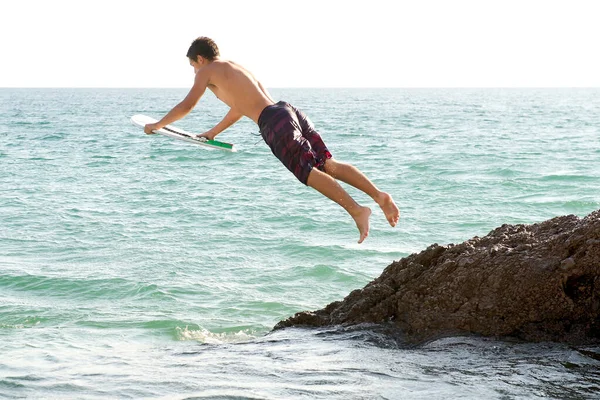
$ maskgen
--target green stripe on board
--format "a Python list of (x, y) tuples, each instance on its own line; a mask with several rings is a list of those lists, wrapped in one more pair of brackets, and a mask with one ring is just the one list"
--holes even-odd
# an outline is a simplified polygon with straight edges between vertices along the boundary
[(228, 149), (232, 149), (233, 148), (233, 144), (222, 142), (214, 140), (208, 140), (204, 143)]

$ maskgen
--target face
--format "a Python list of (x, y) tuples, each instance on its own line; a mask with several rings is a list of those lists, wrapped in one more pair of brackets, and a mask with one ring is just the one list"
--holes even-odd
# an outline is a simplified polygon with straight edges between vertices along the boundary
[(201, 57), (197, 57), (200, 62), (190, 59), (189, 60), (190, 65), (194, 68), (195, 75), (202, 66), (202, 62), (203, 60)]

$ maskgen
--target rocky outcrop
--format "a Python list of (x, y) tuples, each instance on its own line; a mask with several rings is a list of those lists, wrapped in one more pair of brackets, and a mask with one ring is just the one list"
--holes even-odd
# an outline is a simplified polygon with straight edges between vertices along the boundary
[(408, 339), (423, 340), (440, 336), (472, 333), (489, 336), (508, 336), (535, 341), (551, 340), (573, 343), (600, 343), (600, 209), (582, 219), (572, 215), (559, 217), (534, 225), (504, 225), (494, 230), (484, 237), (475, 237), (458, 245), (439, 246), (435, 243), (420, 253), (411, 255), (389, 265), (380, 276), (362, 289), (353, 291), (342, 301), (332, 303), (323, 309), (312, 312), (302, 312), (276, 325), (275, 329), (294, 326), (307, 326), (352, 325), (366, 323), (387, 324), (400, 329)]

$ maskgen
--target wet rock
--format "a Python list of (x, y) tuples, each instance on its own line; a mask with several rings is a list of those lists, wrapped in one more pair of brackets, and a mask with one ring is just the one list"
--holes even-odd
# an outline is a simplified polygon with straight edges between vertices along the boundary
[(418, 341), (446, 335), (475, 334), (490, 336), (509, 336), (532, 341), (552, 340), (573, 343), (600, 343), (600, 209), (581, 219), (573, 215), (559, 217), (534, 225), (503, 225), (483, 237), (475, 237), (459, 245), (440, 246), (435, 243), (420, 253), (411, 255), (389, 265), (379, 277), (361, 289), (353, 291), (342, 301), (332, 303), (323, 309), (312, 312), (302, 312), (276, 325), (275, 329), (296, 326), (318, 327), (332, 325), (353, 325), (365, 323), (390, 324), (400, 329), (407, 338)]
[(571, 267), (575, 266), (575, 260), (571, 257), (569, 257), (561, 262), (561, 267), (563, 270), (567, 270), (573, 268)]

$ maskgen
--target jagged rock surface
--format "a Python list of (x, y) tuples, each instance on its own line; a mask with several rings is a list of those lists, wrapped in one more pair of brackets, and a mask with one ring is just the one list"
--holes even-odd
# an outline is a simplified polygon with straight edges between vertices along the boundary
[(409, 339), (424, 340), (433, 337), (470, 333), (489, 336), (509, 336), (532, 341), (552, 340), (574, 343), (600, 343), (600, 209), (582, 219), (572, 215), (559, 217), (534, 225), (503, 225), (481, 238), (475, 237), (458, 245), (439, 246), (435, 243), (420, 253), (411, 255), (389, 265), (380, 276), (362, 289), (353, 291), (342, 301), (332, 303), (323, 309), (313, 312), (302, 312), (276, 325), (275, 329), (294, 326), (307, 326), (352, 325), (365, 323), (390, 324), (400, 329)]

